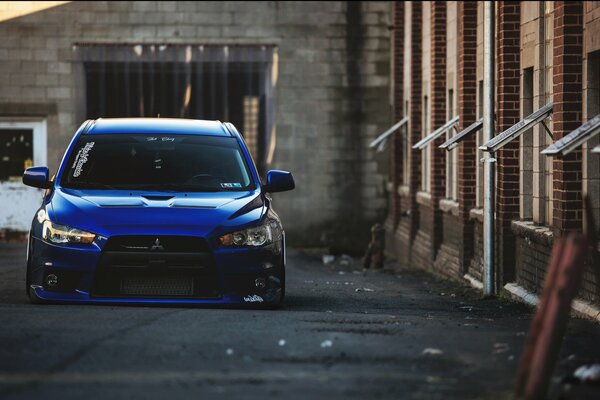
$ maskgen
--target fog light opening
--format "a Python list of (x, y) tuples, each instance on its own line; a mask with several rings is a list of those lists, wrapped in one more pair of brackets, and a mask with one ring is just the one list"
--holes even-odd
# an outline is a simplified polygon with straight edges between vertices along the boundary
[(255, 284), (256, 288), (260, 289), (264, 289), (266, 286), (266, 279), (264, 278), (258, 278), (256, 279), (255, 280)]
[(48, 274), (46, 277), (46, 284), (51, 287), (54, 287), (58, 285), (58, 276), (54, 274)]

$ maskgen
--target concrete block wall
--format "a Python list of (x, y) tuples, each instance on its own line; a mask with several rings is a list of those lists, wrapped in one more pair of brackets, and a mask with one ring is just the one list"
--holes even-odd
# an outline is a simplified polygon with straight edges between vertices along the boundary
[(390, 83), (390, 43), (391, 3), (382, 1), (366, 2), (165, 2), (99, 1), (95, 2), (74, 2), (0, 23), (0, 114), (3, 118), (34, 115), (46, 118), (48, 125), (48, 157), (51, 169), (55, 170), (66, 146), (85, 114), (81, 99), (82, 70), (74, 55), (73, 44), (79, 42), (185, 44), (265, 44), (278, 46), (278, 64), (276, 90), (276, 149), (272, 167), (293, 171), (298, 187), (294, 192), (275, 195), (276, 207), (284, 220), (291, 241), (298, 244), (329, 244), (356, 233), (365, 237), (372, 222), (383, 218), (386, 205), (384, 174), (387, 170), (387, 159), (366, 148), (367, 143), (391, 124), (389, 87)]

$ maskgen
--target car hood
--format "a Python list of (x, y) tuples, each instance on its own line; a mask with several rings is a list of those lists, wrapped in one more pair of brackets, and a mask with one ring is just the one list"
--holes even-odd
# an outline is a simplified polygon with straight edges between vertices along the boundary
[(252, 224), (261, 219), (266, 211), (266, 203), (258, 207), (250, 207), (248, 212), (242, 214), (238, 211), (261, 195), (259, 190), (243, 192), (185, 193), (126, 191), (80, 190), (61, 188), (56, 188), (53, 193), (47, 210), (49, 218), (56, 223), (78, 228), (104, 236), (141, 234), (188, 235), (207, 236), (229, 231), (236, 227)]

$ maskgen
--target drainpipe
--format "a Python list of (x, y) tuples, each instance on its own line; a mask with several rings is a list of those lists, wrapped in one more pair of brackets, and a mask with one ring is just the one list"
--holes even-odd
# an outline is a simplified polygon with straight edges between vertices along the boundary
[[(484, 296), (491, 296), (495, 295), (495, 268), (494, 263), (495, 259), (494, 248), (495, 184), (495, 154), (490, 152), (484, 152), (484, 219), (483, 223), (484, 261)], [(494, 138), (494, 104), (495, 82), (495, 54), (494, 50), (495, 38), (494, 26), (495, 22), (495, 5), (493, 1), (485, 1), (484, 6), (484, 61), (483, 103), (483, 129), (484, 143)]]

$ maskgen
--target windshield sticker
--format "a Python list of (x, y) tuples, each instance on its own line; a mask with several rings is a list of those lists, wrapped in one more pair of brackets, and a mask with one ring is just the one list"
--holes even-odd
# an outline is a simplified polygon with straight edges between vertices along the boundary
[(88, 161), (88, 155), (90, 151), (94, 146), (96, 142), (88, 142), (77, 154), (75, 162), (73, 166), (75, 169), (73, 173), (73, 177), (79, 177), (81, 174), (83, 165)]
[(242, 187), (241, 183), (237, 183), (238, 182), (234, 183), (221, 183), (221, 187), (224, 188), (240, 188)]
[(154, 137), (147, 137), (146, 140), (154, 142), (155, 141), (170, 142), (174, 142), (176, 138), (172, 137), (160, 137), (162, 138)]

